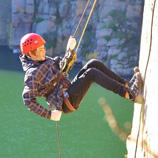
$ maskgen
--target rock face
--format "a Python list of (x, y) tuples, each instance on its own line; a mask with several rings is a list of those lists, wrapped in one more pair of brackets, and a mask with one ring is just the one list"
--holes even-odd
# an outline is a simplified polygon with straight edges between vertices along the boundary
[(7, 14), (10, 13), (11, 13), (11, 2), (10, 0), (6, 0), (4, 4), (4, 1), (0, 1), (0, 45), (7, 45), (11, 44), (9, 43), (11, 36), (11, 34), (10, 34), (12, 30), (10, 29), (12, 28), (11, 25), (11, 14)]
[[(97, 54), (97, 58), (103, 60), (110, 68), (116, 72), (125, 76), (131, 74), (132, 69), (137, 63), (138, 54), (139, 50), (139, 40), (141, 28), (141, 20), (142, 16), (143, 0), (134, 0), (130, 1), (114, 0), (106, 1), (108, 0), (98, 0), (96, 6), (86, 31), (80, 47), (78, 55), (78, 59), (86, 60), (88, 56), (94, 56), (91, 53)], [(47, 42), (47, 46), (46, 44), (48, 54), (52, 56), (62, 54), (64, 53), (67, 41), (69, 36), (73, 34), (83, 11), (88, 0), (44, 0), (12, 0), (11, 3), (12, 11), (11, 13), (12, 21), (10, 33), (12, 38), (8, 42), (11, 46), (16, 47), (19, 45), (20, 38), (26, 33), (31, 32), (35, 32), (43, 35)], [(92, 5), (91, 3), (87, 11), (80, 29), (77, 35), (77, 39), (79, 38), (84, 25)]]
[(157, 126), (158, 114), (157, 98), (158, 94), (158, 84), (157, 80), (158, 68), (157, 70), (158, 64), (158, 47), (157, 43), (158, 39), (158, 1), (154, 0), (145, 0), (144, 13), (143, 18), (142, 35), (141, 40), (140, 57), (139, 64), (140, 70), (144, 79), (144, 90), (143, 94), (145, 99), (145, 104), (141, 106), (142, 105), (136, 104), (134, 106), (134, 112), (132, 130), (131, 134), (128, 138), (127, 142), (128, 158), (157, 158), (158, 156), (158, 130)]

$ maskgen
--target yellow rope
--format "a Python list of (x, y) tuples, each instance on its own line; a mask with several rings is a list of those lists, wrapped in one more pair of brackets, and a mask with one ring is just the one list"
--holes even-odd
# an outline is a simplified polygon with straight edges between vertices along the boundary
[(85, 7), (79, 22), (75, 31), (73, 35), (73, 37), (75, 37), (78, 31), (84, 16), (88, 7), (89, 7), (91, 0), (88, 0), (87, 5), (86, 3), (86, 7)]
[(88, 24), (92, 14), (97, 1), (98, 0), (94, 0), (94, 2), (89, 15), (84, 28), (79, 41), (75, 51), (75, 54), (77, 54), (77, 52), (83, 37)]
[(94, 0), (93, 5), (90, 12), (87, 20), (83, 30), (80, 38), (78, 44), (76, 48), (75, 53), (72, 60), (69, 64), (67, 68), (66, 73), (66, 75), (71, 68), (73, 64), (76, 60), (77, 56), (77, 52), (83, 37), (88, 24), (90, 19), (95, 7), (97, 0)]
[[(72, 66), (74, 62), (75, 60), (76, 62), (77, 52), (77, 51), (80, 45), (81, 41), (83, 37), (88, 24), (91, 16), (92, 14), (97, 1), (98, 0), (94, 0), (94, 2), (89, 15), (83, 30), (78, 44), (76, 48), (75, 53), (72, 60), (69, 64), (67, 69), (65, 73), (67, 74), (70, 69)], [(61, 146), (59, 133), (58, 122), (56, 122), (57, 132), (58, 141), (59, 145), (59, 150), (60, 158), (61, 158)], [(74, 35), (76, 34), (80, 25), (86, 10), (87, 9), (89, 5), (91, 0), (89, 0), (87, 3), (87, 4), (86, 8), (85, 8), (79, 23), (75, 32)]]

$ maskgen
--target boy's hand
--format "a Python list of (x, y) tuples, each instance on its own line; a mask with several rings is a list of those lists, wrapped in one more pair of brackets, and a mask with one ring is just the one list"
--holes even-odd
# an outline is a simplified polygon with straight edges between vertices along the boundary
[(50, 120), (56, 121), (60, 121), (61, 115), (62, 115), (62, 111), (57, 110), (53, 110), (52, 112), (51, 110), (51, 116)]
[(73, 51), (75, 49), (76, 43), (76, 39), (72, 36), (70, 36), (68, 41), (67, 48), (67, 52), (68, 50)]
[(64, 57), (60, 63), (59, 65), (61, 70), (64, 72), (68, 73), (68, 72), (71, 68), (73, 64), (76, 60), (77, 57), (75, 53), (74, 54), (74, 50), (76, 45), (76, 39), (72, 36), (70, 36), (70, 37), (67, 44), (66, 53)]

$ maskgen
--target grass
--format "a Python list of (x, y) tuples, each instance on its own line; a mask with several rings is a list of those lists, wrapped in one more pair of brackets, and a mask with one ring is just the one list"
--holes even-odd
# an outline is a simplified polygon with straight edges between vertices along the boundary
[[(101, 107), (98, 102), (100, 97), (104, 97), (113, 110), (114, 113), (121, 127), (123, 127), (125, 122), (130, 121), (131, 123), (133, 107), (129, 101), (120, 97), (119, 96), (104, 89), (94, 84), (90, 89), (88, 93), (83, 101), (80, 106), (79, 110), (70, 114), (62, 115), (61, 121), (59, 123), (59, 127), (62, 151), (62, 158), (123, 158), (126, 152), (125, 142), (122, 142), (115, 133), (113, 133), (109, 126), (104, 118), (104, 113)], [(0, 93), (1, 91), (0, 98), (0, 157), (5, 158), (55, 158), (59, 157), (59, 152), (57, 136), (56, 129), (56, 123), (52, 121), (44, 119), (27, 110), (22, 101), (21, 95), (23, 88), (23, 78), (25, 74), (11, 71), (6, 71), (0, 70)]]

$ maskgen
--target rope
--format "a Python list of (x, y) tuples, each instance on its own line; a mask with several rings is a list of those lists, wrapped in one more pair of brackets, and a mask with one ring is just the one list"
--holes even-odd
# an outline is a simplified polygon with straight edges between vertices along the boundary
[(97, 0), (94, 0), (94, 2), (90, 12), (87, 20), (83, 30), (79, 41), (75, 51), (75, 54), (77, 54), (77, 52), (83, 37), (88, 24), (92, 14), (94, 10), (94, 8), (96, 4)]
[(75, 37), (78, 31), (84, 16), (87, 9), (91, 1), (92, 0), (88, 0), (87, 5), (86, 3), (86, 7), (85, 7), (79, 22), (75, 31), (73, 35), (73, 37)]
[[(90, 19), (95, 7), (97, 0), (94, 0), (91, 10), (88, 17), (85, 25), (80, 38), (77, 46), (74, 54), (73, 58), (69, 64), (65, 73), (68, 74), (68, 72), (71, 68), (71, 67), (76, 60), (77, 54), (77, 52), (83, 37), (88, 24)], [(90, 1), (90, 0), (89, 1), (87, 4), (87, 7), (89, 5)], [(82, 21), (83, 17), (82, 18), (80, 21)], [(75, 32), (77, 32), (76, 30)]]
[(153, 24), (154, 14), (156, 2), (156, 0), (154, 2), (152, 14), (151, 28), (150, 42), (149, 53), (147, 61), (147, 64), (145, 70), (144, 81), (146, 79), (146, 75), (148, 66), (151, 53), (152, 40), (153, 30)]
[[(150, 41), (149, 52), (147, 60), (146, 68), (145, 69), (144, 79), (144, 83), (145, 85), (147, 71), (149, 63), (151, 53), (152, 43), (153, 28), (153, 24), (154, 14), (156, 2), (156, 0), (154, 2), (152, 14), (151, 28)], [(136, 142), (135, 154), (134, 158), (136, 158), (136, 156), (138, 145), (139, 134), (140, 132), (141, 122), (143, 119), (143, 115), (144, 103), (141, 107), (140, 116), (139, 122), (139, 126)], [(146, 97), (145, 95), (145, 99), (146, 101)], [(144, 131), (144, 127), (143, 125), (143, 129)]]
[(61, 146), (59, 133), (58, 121), (56, 121), (57, 134), (59, 146), (59, 154), (60, 158), (61, 158)]
[[(66, 74), (67, 74), (75, 60), (76, 60), (77, 52), (77, 51), (79, 47), (83, 37), (88, 24), (92, 14), (94, 10), (94, 8), (96, 4), (97, 0), (94, 0), (94, 2), (90, 12), (87, 20), (83, 30), (77, 46), (75, 52), (73, 59), (69, 64), (67, 70), (66, 69)], [(74, 36), (76, 36), (76, 32), (77, 33), (79, 29), (79, 25), (80, 26), (86, 11), (91, 1), (92, 0), (88, 0), (88, 1), (81, 17), (78, 25), (73, 35)], [(60, 158), (61, 158), (61, 147), (60, 138), (59, 134), (58, 121), (56, 122), (57, 134), (59, 146), (59, 150)]]

